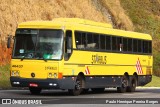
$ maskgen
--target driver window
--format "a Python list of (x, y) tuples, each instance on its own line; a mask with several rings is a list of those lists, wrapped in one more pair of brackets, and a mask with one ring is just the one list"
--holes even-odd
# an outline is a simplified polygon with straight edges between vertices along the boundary
[(69, 60), (70, 57), (72, 53), (72, 31), (71, 30), (67, 30), (66, 33), (65, 46), (65, 60)]

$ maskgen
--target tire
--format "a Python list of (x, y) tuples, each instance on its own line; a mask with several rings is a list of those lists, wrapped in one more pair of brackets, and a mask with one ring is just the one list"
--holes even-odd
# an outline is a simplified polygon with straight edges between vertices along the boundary
[(134, 92), (136, 88), (137, 84), (137, 80), (135, 76), (134, 76), (130, 84), (131, 85), (127, 87), (127, 92)]
[(100, 93), (105, 91), (103, 90), (106, 88), (92, 88), (92, 91), (96, 93)]
[(76, 96), (80, 95), (83, 90), (82, 87), (82, 85), (83, 81), (82, 83), (83, 80), (81, 76), (78, 76), (76, 80), (75, 88), (73, 89), (69, 89), (68, 92), (72, 95)]
[(34, 95), (37, 95), (41, 93), (42, 88), (30, 87), (29, 86), (30, 93)]
[(122, 81), (121, 86), (122, 87), (117, 87), (117, 90), (119, 93), (123, 93), (127, 91), (128, 84), (128, 80), (127, 76), (123, 76), (121, 83)]

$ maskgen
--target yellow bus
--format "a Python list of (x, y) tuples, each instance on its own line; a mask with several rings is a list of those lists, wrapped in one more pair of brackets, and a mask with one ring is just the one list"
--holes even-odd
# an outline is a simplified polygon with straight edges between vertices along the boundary
[[(152, 78), (152, 66), (153, 62), (152, 49), (152, 39), (150, 35), (128, 31), (113, 29), (110, 24), (96, 22), (88, 20), (76, 18), (58, 18), (51, 21), (36, 21), (26, 22), (19, 24), (17, 29), (15, 33), (13, 51), (12, 56), (10, 74), (11, 72), (10, 82), (13, 87), (28, 87), (32, 94), (39, 94), (42, 89), (60, 89), (67, 90), (74, 95), (78, 95), (83, 92), (86, 92), (90, 89), (96, 92), (104, 91), (105, 88), (112, 87), (117, 88), (117, 92), (132, 92), (136, 90), (136, 86), (142, 86), (150, 82)], [(8, 40), (8, 49), (10, 46), (10, 37)]]

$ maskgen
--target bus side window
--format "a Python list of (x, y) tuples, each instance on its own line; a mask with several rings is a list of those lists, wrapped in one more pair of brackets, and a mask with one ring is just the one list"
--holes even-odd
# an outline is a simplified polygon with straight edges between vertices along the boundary
[(117, 45), (116, 51), (121, 51), (119, 52), (123, 51), (123, 50), (122, 37), (117, 37), (116, 45)]
[(70, 58), (70, 57), (72, 53), (72, 31), (68, 30), (67, 32), (66, 30), (66, 34), (65, 45), (65, 56), (64, 56), (66, 61), (67, 60)]
[(123, 38), (123, 52), (127, 52), (128, 44), (128, 39), (127, 38)]
[(100, 45), (99, 42), (100, 41), (99, 34), (93, 34), (93, 43), (95, 43), (94, 46), (95, 44), (94, 49), (99, 49), (100, 48), (99, 45)]
[(149, 41), (149, 54), (153, 53), (152, 52), (152, 43), (153, 42)]
[(138, 40), (138, 53), (142, 53), (142, 40)]

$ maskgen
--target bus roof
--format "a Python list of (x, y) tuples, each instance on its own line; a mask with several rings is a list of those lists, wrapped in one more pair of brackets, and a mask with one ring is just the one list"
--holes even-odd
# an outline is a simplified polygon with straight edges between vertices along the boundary
[(33, 27), (40, 28), (42, 27), (47, 28), (53, 26), (62, 26), (66, 25), (64, 26), (76, 24), (88, 25), (98, 27), (109, 28), (113, 28), (111, 24), (104, 23), (98, 22), (93, 21), (84, 19), (76, 18), (56, 18), (51, 21), (34, 21), (24, 22), (20, 24), (19, 24), (18, 28), (28, 28), (26, 27), (33, 28)]
[(111, 24), (98, 22), (93, 21), (84, 19), (76, 18), (57, 18), (53, 20), (53, 21), (57, 22), (61, 22), (73, 24), (77, 24), (88, 25), (98, 27), (111, 28), (113, 28)]
[(45, 28), (51, 29), (55, 28), (56, 29), (63, 29), (64, 27), (71, 26), (69, 27), (76, 29), (74, 30), (78, 30), (88, 32), (100, 33), (113, 35), (120, 36), (135, 38), (143, 39), (152, 40), (152, 37), (150, 35), (142, 33), (134, 32), (130, 31), (126, 31), (117, 29), (113, 29), (112, 25), (110, 24), (97, 22), (89, 20), (82, 19), (78, 18), (56, 18), (51, 21), (34, 21), (24, 22), (18, 25), (18, 28), (38, 28), (36, 29), (40, 28), (43, 29), (41, 28), (47, 29)]

